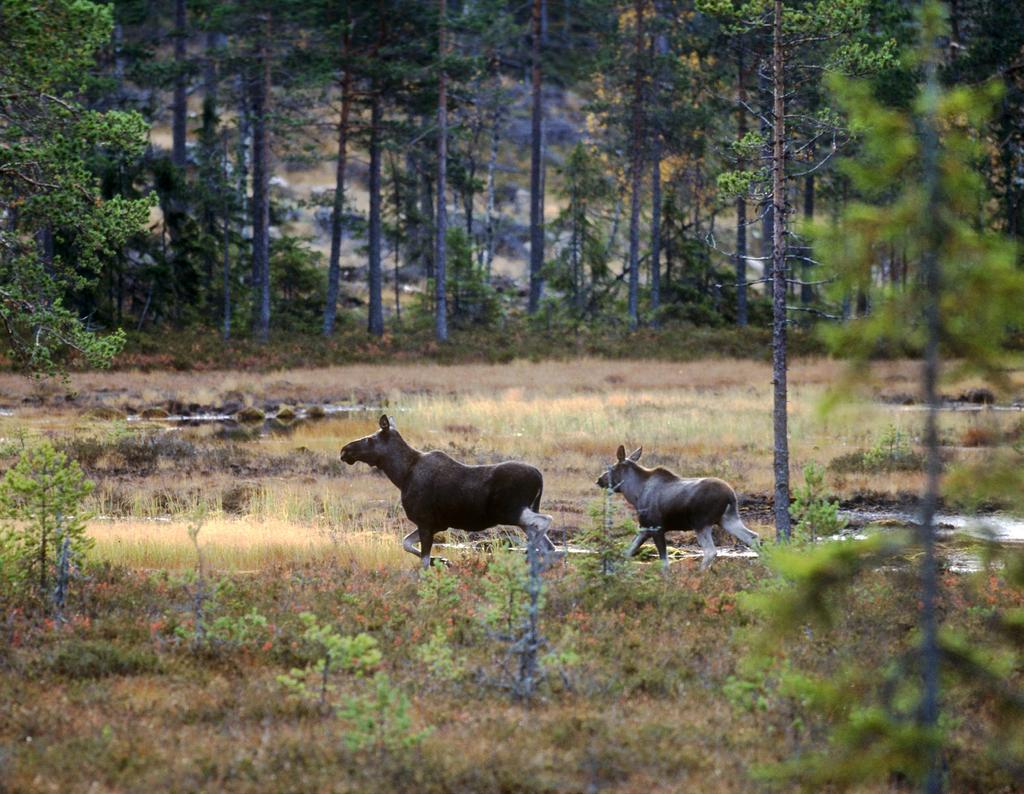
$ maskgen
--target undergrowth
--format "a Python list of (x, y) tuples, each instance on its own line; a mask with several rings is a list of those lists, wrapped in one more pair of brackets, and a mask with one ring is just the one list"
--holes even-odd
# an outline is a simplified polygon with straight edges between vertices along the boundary
[[(195, 576), (92, 566), (69, 598), (66, 624), (58, 625), (0, 593), (0, 745), (8, 749), (7, 784), (12, 790), (111, 788), (262, 791), (327, 790), (435, 791), (692, 790), (749, 791), (749, 771), (806, 752), (827, 750), (826, 738), (797, 685), (796, 671), (824, 680), (838, 668), (882, 669), (909, 639), (915, 593), (910, 577), (880, 571), (856, 583), (840, 600), (858, 603), (857, 610), (839, 610), (832, 633), (852, 639), (837, 644), (816, 629), (787, 645), (780, 666), (747, 662), (751, 636), (764, 619), (740, 607), (744, 595), (767, 581), (764, 567), (746, 560), (719, 560), (711, 575), (697, 575), (695, 564), (676, 563), (665, 576), (654, 566), (630, 565), (629, 576), (601, 575), (601, 588), (558, 564), (546, 573), (541, 625), (557, 658), (544, 659), (552, 671), (528, 708), (517, 704), (492, 675), (497, 646), (490, 626), (508, 624), (495, 602), (514, 591), (488, 584), (487, 558), (471, 557), (426, 575), (321, 562), (211, 579), (205, 615), (208, 642), (193, 645)], [(956, 790), (1011, 790), (1012, 777), (983, 746), (988, 704), (954, 685), (947, 696), (964, 720), (951, 725), (950, 786)], [(966, 636), (983, 631), (992, 610), (1022, 608), (995, 570), (984, 578), (944, 577), (946, 623)], [(691, 750), (696, 736), (706, 749)]]

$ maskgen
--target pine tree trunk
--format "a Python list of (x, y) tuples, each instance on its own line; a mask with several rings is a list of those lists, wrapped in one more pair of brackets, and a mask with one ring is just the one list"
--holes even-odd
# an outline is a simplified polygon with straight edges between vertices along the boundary
[[(737, 297), (737, 325), (742, 326), (748, 325), (748, 298), (746, 266), (747, 262), (747, 206), (746, 195), (740, 194), (736, 200), (736, 243), (735, 266)], [(741, 41), (737, 50), (738, 73), (738, 101), (737, 139), (741, 140), (747, 135), (746, 96), (744, 83), (745, 71), (743, 45)], [(736, 167), (742, 171), (747, 164), (741, 158)]]
[[(340, 277), (340, 256), (344, 225), (344, 208), (347, 155), (347, 144), (353, 89), (353, 75), (346, 63), (343, 67), (341, 86), (342, 93), (341, 106), (338, 123), (338, 148), (336, 166), (336, 185), (333, 200), (331, 220), (331, 242), (328, 272), (328, 283), (322, 330), (324, 336), (329, 336), (333, 333), (336, 316)], [(342, 58), (347, 59), (350, 47), (350, 27), (347, 23), (342, 39)]]
[(400, 268), (401, 262), (402, 216), (404, 204), (404, 198), (401, 183), (401, 175), (393, 156), (390, 158), (396, 229), (393, 251), (394, 258), (393, 277), (393, 284), (396, 326), (401, 324), (401, 301)]
[(235, 191), (241, 203), (241, 214), (246, 217), (250, 216), (248, 185), (251, 161), (252, 113), (252, 87), (246, 71), (241, 71), (235, 77), (236, 92), (238, 101), (237, 110), (237, 124), (238, 130), (235, 167), (236, 183)]
[(203, 90), (204, 100), (212, 100), (215, 108), (218, 98), (220, 75), (216, 55), (219, 51), (223, 50), (227, 43), (225, 34), (214, 30), (206, 32), (205, 45), (205, 59), (203, 73)]
[[(218, 211), (214, 197), (218, 196), (223, 188), (218, 182), (222, 170), (215, 165), (220, 155), (217, 137), (219, 77), (215, 54), (222, 45), (223, 34), (210, 30), (205, 37), (205, 56), (203, 72), (203, 95), (202, 128), (200, 136), (201, 154), (201, 175), (206, 196), (212, 197), (202, 203), (206, 233), (213, 239), (218, 235)], [(214, 285), (214, 276), (216, 265), (216, 253), (210, 246), (204, 251), (205, 267), (205, 279), (204, 290), (210, 303), (211, 315), (216, 312)]]
[(631, 185), (631, 199), (628, 265), (629, 270), (628, 279), (628, 303), (629, 325), (630, 330), (635, 330), (639, 324), (638, 307), (639, 272), (639, 236), (641, 175), (639, 162), (635, 159), (631, 169), (632, 174)]
[(112, 34), (112, 43), (114, 54), (113, 74), (115, 83), (114, 102), (115, 107), (120, 108), (126, 103), (125, 81), (128, 59), (125, 53), (124, 29), (122, 23), (114, 23)]
[(447, 108), (447, 80), (443, 61), (446, 56), (447, 11), (446, 0), (439, 0), (439, 56), (442, 62), (439, 74), (437, 162), (437, 189), (435, 285), (435, 337), (440, 342), (446, 342), (448, 338), (446, 289), (446, 245), (447, 223), (446, 200), (447, 178), (447, 143), (448, 131)]
[(582, 269), (581, 210), (579, 205), (578, 180), (573, 179), (570, 192), (570, 205), (569, 210), (571, 219), (570, 246), (569, 250), (573, 305), (578, 313), (582, 313), (583, 303)]
[[(433, 179), (427, 164), (433, 160), (425, 150), (422, 154), (419, 171), (421, 176), (422, 190), (420, 196), (420, 247), (424, 259), (426, 279), (431, 280), (435, 277), (435, 249), (434, 223), (435, 217), (433, 183)], [(427, 126), (428, 121), (425, 117), (422, 122), (423, 127)]]
[[(762, 137), (766, 142), (764, 149), (764, 162), (770, 162), (773, 155), (771, 145), (773, 131), (771, 122), (772, 110), (772, 79), (767, 71), (768, 65), (762, 64), (758, 74), (758, 92), (760, 96), (760, 109), (761, 123), (760, 130)], [(759, 208), (761, 212), (761, 233), (760, 254), (766, 270), (773, 255), (773, 206), (771, 200), (767, 200)], [(764, 272), (766, 277), (771, 274)]]
[(269, 251), (270, 206), (269, 193), (270, 161), (268, 119), (270, 95), (270, 69), (269, 46), (271, 25), (269, 13), (261, 22), (263, 30), (259, 40), (256, 61), (256, 78), (253, 85), (252, 110), (253, 135), (252, 140), (252, 168), (253, 172), (251, 208), (253, 232), (253, 276), (254, 298), (253, 327), (254, 334), (260, 342), (266, 343), (269, 338), (270, 304)]
[(784, 63), (782, 23), (783, 0), (775, 0), (774, 10), (772, 74), (773, 103), (772, 126), (772, 251), (773, 320), (772, 326), (774, 403), (773, 410), (774, 454), (774, 510), (777, 539), (788, 542), (791, 534), (791, 521), (789, 511), (789, 457), (788, 438), (787, 349), (786, 300), (787, 296), (785, 218), (785, 142)]
[(543, 290), (542, 273), (544, 258), (544, 238), (542, 160), (543, 155), (542, 134), (543, 107), (541, 53), (542, 0), (533, 0), (531, 51), (532, 107), (531, 118), (531, 184), (530, 207), (530, 247), (529, 294), (528, 311), (532, 314), (537, 310)]
[(371, 335), (382, 336), (384, 332), (383, 313), (381, 243), (381, 129), (382, 103), (379, 87), (374, 84), (372, 92), (370, 132), (369, 211), (368, 243), (369, 249), (369, 302), (368, 331)]
[(187, 164), (186, 140), (187, 136), (187, 75), (186, 71), (187, 15), (186, 0), (175, 0), (174, 56), (175, 72), (172, 108), (172, 163), (183, 170)]
[(496, 191), (495, 180), (500, 139), (501, 109), (496, 103), (492, 119), (491, 142), (490, 155), (487, 168), (486, 199), (486, 220), (484, 250), (484, 268), (485, 280), (487, 284), (491, 284), (495, 242), (495, 195)]
[(605, 251), (605, 259), (609, 261), (615, 250), (621, 221), (624, 187), (620, 187), (613, 210), (612, 222)]
[[(652, 140), (652, 195), (650, 269), (650, 296), (651, 324), (656, 328), (659, 324), (659, 312), (661, 300), (661, 225), (662, 203), (661, 163), (663, 146), (662, 133), (662, 123), (658, 122)], [(658, 104), (664, 100), (664, 71), (663, 62), (669, 51), (667, 37), (660, 29), (654, 39), (654, 49), (657, 82), (654, 89), (654, 104)], [(664, 8), (656, 1), (653, 9), (659, 20), (659, 26), (664, 23)]]
[[(939, 449), (938, 418), (941, 402), (937, 389), (940, 367), (940, 339), (941, 335), (940, 296), (942, 281), (937, 251), (941, 243), (938, 225), (939, 183), (940, 178), (938, 158), (939, 140), (936, 113), (938, 91), (937, 65), (933, 56), (926, 67), (927, 81), (925, 91), (927, 109), (922, 138), (923, 173), (928, 207), (926, 217), (933, 222), (932, 239), (922, 258), (922, 273), (926, 295), (924, 308), (926, 332), (926, 341), (923, 377), (924, 398), (928, 407), (925, 428), (926, 468), (926, 487), (922, 505), (919, 538), (923, 551), (920, 562), (920, 604), (922, 700), (919, 713), (920, 726), (929, 732), (938, 728), (940, 687), (937, 604), (939, 583), (937, 572), (934, 520), (938, 505), (939, 481), (942, 463)], [(941, 759), (937, 747), (932, 747), (924, 790), (928, 794), (939, 794), (943, 788)]]
[(222, 335), (224, 340), (229, 340), (231, 333), (231, 284), (230, 261), (230, 230), (231, 218), (229, 192), (228, 187), (229, 181), (228, 164), (229, 160), (228, 141), (228, 132), (225, 128), (223, 132), (222, 171), (222, 183), (220, 187), (222, 194), (222, 262), (223, 314)]
[[(802, 247), (803, 259), (801, 265), (802, 280), (801, 289), (801, 303), (805, 305), (813, 303), (814, 299), (814, 287), (810, 284), (813, 268), (811, 260), (812, 250), (809, 244)], [(813, 221), (815, 209), (815, 183), (813, 174), (809, 174), (805, 177), (803, 201), (803, 218), (806, 223)]]
[(651, 324), (655, 327), (659, 326), (658, 314), (660, 307), (661, 275), (660, 270), (661, 236), (661, 206), (662, 198), (661, 175), (661, 142), (659, 137), (654, 140), (654, 150), (652, 158), (652, 195), (651, 234), (650, 296)]
[(632, 118), (631, 155), (631, 204), (629, 238), (629, 257), (628, 302), (629, 328), (634, 331), (639, 325), (639, 235), (642, 181), (643, 89), (643, 71), (641, 65), (643, 49), (643, 0), (634, 0), (635, 25), (634, 76)]

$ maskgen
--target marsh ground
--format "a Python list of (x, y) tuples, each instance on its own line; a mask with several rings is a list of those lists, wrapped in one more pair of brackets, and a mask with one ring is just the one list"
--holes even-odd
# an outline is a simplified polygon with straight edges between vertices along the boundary
[[(374, 430), (380, 412), (393, 414), (404, 437), (416, 447), (441, 449), (470, 464), (517, 458), (537, 464), (545, 473), (544, 509), (554, 515), (555, 534), (576, 532), (589, 521), (587, 507), (601, 496), (593, 483), (619, 443), (644, 447), (644, 464), (666, 466), (686, 476), (714, 475), (730, 481), (741, 495), (747, 520), (757, 531), (768, 531), (771, 474), (770, 371), (768, 365), (747, 360), (710, 360), (688, 363), (587, 359), (499, 365), (371, 365), (268, 373), (98, 373), (74, 375), (66, 382), (36, 382), (0, 375), (0, 393), (11, 415), (0, 417), (0, 456), (9, 462), (29, 437), (45, 434), (64, 446), (96, 482), (93, 529), (99, 558), (146, 567), (187, 564), (192, 557), (184, 527), (198, 507), (208, 513), (205, 534), (212, 559), (225, 566), (246, 569), (290, 559), (311, 559), (327, 547), (400, 561), (394, 538), (409, 531), (394, 488), (379, 474), (362, 465), (344, 467), (336, 457), (343, 443)], [(912, 361), (885, 362), (849, 385), (856, 399), (822, 411), (830, 390), (843, 387), (845, 364), (823, 359), (798, 360), (791, 369), (791, 450), (794, 487), (809, 461), (827, 466), (827, 488), (843, 501), (867, 508), (912, 503), (923, 482), (915, 456), (922, 416), (913, 401), (919, 369)], [(961, 403), (941, 417), (947, 464), (971, 463), (1020, 440), (1024, 413)], [(143, 413), (231, 413), (253, 405), (272, 417), (279, 409), (327, 405), (358, 408), (313, 420), (242, 425), (136, 419)], [(996, 398), (1010, 405), (1024, 388), (1024, 373), (1011, 373), (1011, 391)], [(951, 398), (967, 394), (979, 384), (967, 381), (946, 384)], [(866, 464), (857, 456), (874, 451)]]
[[(602, 497), (593, 483), (619, 443), (645, 447), (643, 462), (691, 475), (717, 475), (735, 484), (748, 525), (768, 536), (771, 474), (770, 370), (764, 363), (728, 360), (677, 363), (586, 360), (498, 365), (361, 366), (268, 373), (104, 373), (72, 376), (67, 383), (36, 383), (1, 375), (0, 456), (5, 467), (32, 438), (47, 435), (80, 463), (95, 482), (92, 562), (73, 593), (72, 618), (62, 628), (7, 603), (0, 664), (0, 783), (12, 791), (750, 791), (753, 768), (822, 746), (823, 732), (792, 698), (750, 681), (742, 669), (753, 619), (736, 605), (767, 574), (755, 560), (721, 559), (707, 576), (685, 559), (663, 578), (650, 566), (598, 587), (572, 564), (549, 572), (543, 622), (554, 660), (548, 681), (530, 709), (510, 701), (501, 664), (509, 652), (486, 621), (493, 602), (488, 555), (452, 549), (449, 596), (425, 591), (398, 540), (409, 529), (392, 484), (365, 466), (345, 467), (336, 457), (344, 442), (373, 431), (382, 410), (394, 416), (408, 442), (476, 463), (521, 457), (545, 471), (544, 508), (570, 537), (594, 525), (590, 510)], [(917, 446), (921, 414), (913, 403), (918, 372), (914, 362), (886, 362), (855, 382), (857, 399), (822, 412), (825, 395), (844, 381), (844, 364), (818, 358), (793, 363), (791, 420), (794, 485), (805, 462), (826, 465), (828, 489), (842, 500), (863, 505), (907, 504), (922, 485)], [(277, 677), (310, 659), (299, 616), (310, 611), (345, 635), (365, 631), (378, 641), (391, 682), (411, 699), (412, 728), (432, 728), (416, 745), (353, 751), (345, 743), (352, 724), (294, 699)], [(839, 628), (848, 639), (833, 645), (824, 634), (795, 652), (822, 673), (850, 658), (879, 667), (908, 640), (915, 600), (911, 581), (898, 574), (880, 574), (865, 585)], [(959, 403), (942, 418), (943, 451), (950, 467), (1005, 450), (1021, 439), (1021, 413)], [(977, 716), (959, 734), (949, 769), (961, 790), (1013, 791), (1012, 774), (985, 755)], [(361, 409), (319, 418), (243, 425), (136, 418), (140, 413), (230, 411), (253, 405), (269, 415), (324, 404)], [(984, 609), (1014, 600), (995, 576), (981, 583), (948, 574), (946, 614), (951, 623), (980, 626)], [(196, 555), (186, 528), (200, 519), (208, 621), (222, 620), (208, 641), (195, 648)], [(1024, 374), (1012, 371), (1010, 392), (995, 398), (1006, 406), (1018, 398)], [(962, 714), (984, 715), (986, 705), (963, 696), (956, 703)], [(980, 383), (948, 383), (950, 397), (965, 396)], [(350, 678), (338, 683), (343, 693), (365, 685)], [(897, 779), (862, 790), (899, 790)]]

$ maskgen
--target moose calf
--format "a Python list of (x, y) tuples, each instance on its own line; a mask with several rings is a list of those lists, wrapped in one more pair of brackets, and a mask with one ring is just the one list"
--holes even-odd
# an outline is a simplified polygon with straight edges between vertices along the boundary
[(617, 463), (599, 477), (596, 483), (602, 487), (620, 491), (628, 503), (636, 509), (641, 528), (626, 554), (631, 558), (648, 538), (653, 538), (664, 567), (668, 565), (665, 531), (694, 530), (704, 555), (700, 568), (702, 572), (711, 565), (717, 553), (712, 536), (712, 527), (717, 524), (751, 548), (758, 548), (758, 535), (747, 528), (740, 519), (736, 494), (728, 483), (713, 477), (683, 479), (663, 467), (648, 469), (637, 464), (642, 452), (642, 446), (627, 457), (624, 446), (620, 445), (617, 451)]

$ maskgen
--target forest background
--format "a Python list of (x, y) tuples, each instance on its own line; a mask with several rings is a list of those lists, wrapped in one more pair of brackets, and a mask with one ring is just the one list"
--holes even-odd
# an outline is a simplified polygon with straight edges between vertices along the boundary
[[(708, 353), (767, 356), (774, 257), (779, 254), (786, 288), (782, 310), (800, 351), (822, 350), (808, 327), (847, 322), (870, 313), (873, 287), (899, 292), (915, 277), (910, 255), (896, 244), (877, 252), (868, 285), (834, 288), (835, 272), (820, 266), (800, 220), (834, 219), (864, 195), (836, 161), (858, 153), (859, 137), (823, 82), (827, 73), (866, 77), (885, 106), (899, 110), (911, 104), (921, 69), (900, 55), (919, 35), (911, 4), (861, 0), (794, 7), (784, 35), (782, 175), (773, 184), (774, 82), (771, 4), (575, 1), (518, 6), (490, 0), (437, 6), (418, 2), (327, 3), (129, 2), (98, 4), (5, 3), (4, 20), (13, 45), (3, 58), (3, 304), (0, 308), (12, 363), (51, 370), (69, 354), (85, 353), (94, 364), (121, 350), (120, 365), (273, 367), (372, 359), (384, 352), (446, 360), (493, 360), (587, 353), (695, 358)], [(1024, 12), (1015, 3), (954, 3), (940, 80), (945, 86), (977, 86), (996, 78), (1006, 87), (984, 127), (976, 165), (988, 188), (977, 221), (1016, 240), (1024, 233), (1024, 82), (1021, 65)], [(783, 212), (775, 240), (776, 193)]]

